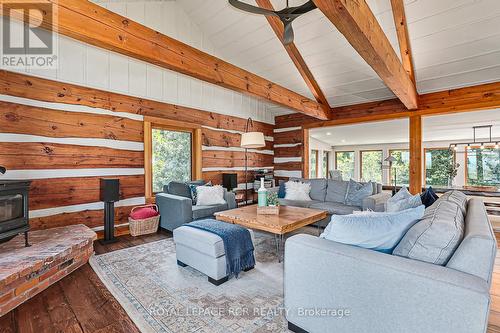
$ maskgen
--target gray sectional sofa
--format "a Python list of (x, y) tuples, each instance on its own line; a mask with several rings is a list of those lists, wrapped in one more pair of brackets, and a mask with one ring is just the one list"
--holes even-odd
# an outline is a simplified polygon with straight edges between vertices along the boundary
[(226, 189), (224, 193), (225, 204), (208, 206), (201, 206), (193, 205), (193, 201), (189, 184), (199, 185), (203, 185), (204, 181), (194, 181), (189, 183), (177, 182), (171, 182), (164, 186), (163, 192), (156, 194), (156, 204), (158, 205), (160, 213), (160, 227), (170, 231), (175, 229), (185, 223), (205, 218), (212, 218), (214, 213), (221, 211), (232, 209), (237, 207), (235, 196), (234, 192), (228, 192)]
[(379, 212), (385, 211), (385, 204), (392, 194), (382, 192), (382, 185), (377, 183), (373, 183), (373, 190), (372, 194), (364, 199), (361, 206), (353, 206), (344, 204), (348, 188), (349, 181), (343, 181), (320, 178), (316, 179), (307, 179), (291, 178), (290, 181), (300, 181), (312, 184), (310, 193), (311, 201), (298, 201), (283, 199), (279, 199), (280, 205), (301, 207), (318, 209), (327, 211), (329, 216), (319, 224), (323, 225), (330, 221), (330, 215), (344, 215), (351, 214), (355, 211), (362, 211), (371, 210)]
[[(414, 238), (415, 234), (405, 236), (392, 255), (336, 242), (308, 235), (296, 235), (286, 240), (285, 251), (284, 294), (289, 328), (296, 332), (320, 333), (325, 332), (363, 332), (382, 333), (389, 332), (460, 333), (484, 333), (487, 328), (490, 300), (489, 292), (497, 247), (496, 240), (481, 199), (464, 200), (465, 213), (456, 209), (437, 209), (427, 212), (431, 219), (438, 218), (440, 222), (430, 227), (425, 217), (412, 228), (424, 235), (418, 239), (418, 247), (413, 247), (406, 257), (393, 255), (406, 238)], [(427, 258), (432, 252), (428, 241), (439, 236), (444, 243), (456, 241), (458, 247), (454, 247), (443, 265), (426, 262)], [(452, 228), (459, 222), (463, 237), (452, 239), (440, 236), (443, 231), (443, 223), (449, 223)], [(331, 311), (319, 313), (312, 310)], [(333, 316), (333, 311), (337, 311), (337, 316)], [(420, 254), (420, 260), (415, 259)]]

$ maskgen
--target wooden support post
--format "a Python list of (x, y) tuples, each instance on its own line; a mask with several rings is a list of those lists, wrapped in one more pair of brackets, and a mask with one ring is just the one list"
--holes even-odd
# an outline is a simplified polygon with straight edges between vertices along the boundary
[(422, 187), (422, 117), (419, 115), (411, 115), (409, 123), (409, 136), (410, 168), (410, 192), (414, 194), (421, 193)]
[(309, 129), (302, 129), (303, 138), (302, 139), (303, 156), (302, 161), (302, 166), (303, 164), (302, 171), (302, 177), (306, 179), (309, 178), (309, 158), (310, 154), (309, 145)]

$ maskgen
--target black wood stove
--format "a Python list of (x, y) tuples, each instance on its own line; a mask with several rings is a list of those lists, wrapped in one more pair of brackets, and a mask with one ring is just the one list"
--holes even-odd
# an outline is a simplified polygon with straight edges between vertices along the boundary
[(19, 234), (24, 232), (25, 238), (25, 245), (29, 246), (28, 238), (29, 224), (28, 194), (29, 194), (30, 181), (7, 180), (0, 180), (0, 242), (4, 242), (9, 240)]

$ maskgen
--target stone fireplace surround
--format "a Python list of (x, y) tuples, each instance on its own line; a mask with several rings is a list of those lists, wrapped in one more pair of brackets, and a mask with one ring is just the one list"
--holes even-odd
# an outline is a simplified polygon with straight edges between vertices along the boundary
[(0, 245), (0, 317), (7, 313), (30, 298), (44, 290), (86, 263), (93, 252), (93, 242), (96, 238), (95, 232), (83, 225), (73, 225), (69, 226), (35, 231), (30, 232), (30, 239), (31, 247), (25, 247), (23, 236), (19, 235), (7, 242)]

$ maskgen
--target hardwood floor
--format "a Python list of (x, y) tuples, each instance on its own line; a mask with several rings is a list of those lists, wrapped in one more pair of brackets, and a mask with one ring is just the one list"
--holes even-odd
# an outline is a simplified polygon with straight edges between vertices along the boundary
[[(127, 315), (123, 309), (101, 282), (90, 266), (87, 264), (12, 311), (0, 318), (0, 333), (7, 333), (106, 333), (139, 333), (138, 329)], [(94, 243), (96, 255), (172, 237), (170, 233), (162, 231), (160, 233), (138, 237), (124, 236), (119, 237), (119, 242), (103, 246), (99, 242)], [(487, 333), (500, 333), (500, 250), (495, 264), (491, 292), (492, 302)], [(496, 238), (500, 238), (499, 233)]]
[[(140, 332), (123, 309), (99, 279), (90, 266), (87, 264), (7, 314), (0, 318), (0, 333), (56, 333), (60, 332), (83, 333), (136, 333)], [(103, 246), (99, 242), (94, 243), (96, 255), (172, 237), (170, 233), (162, 231), (156, 234), (134, 237), (128, 235), (119, 237), (119, 242)]]

